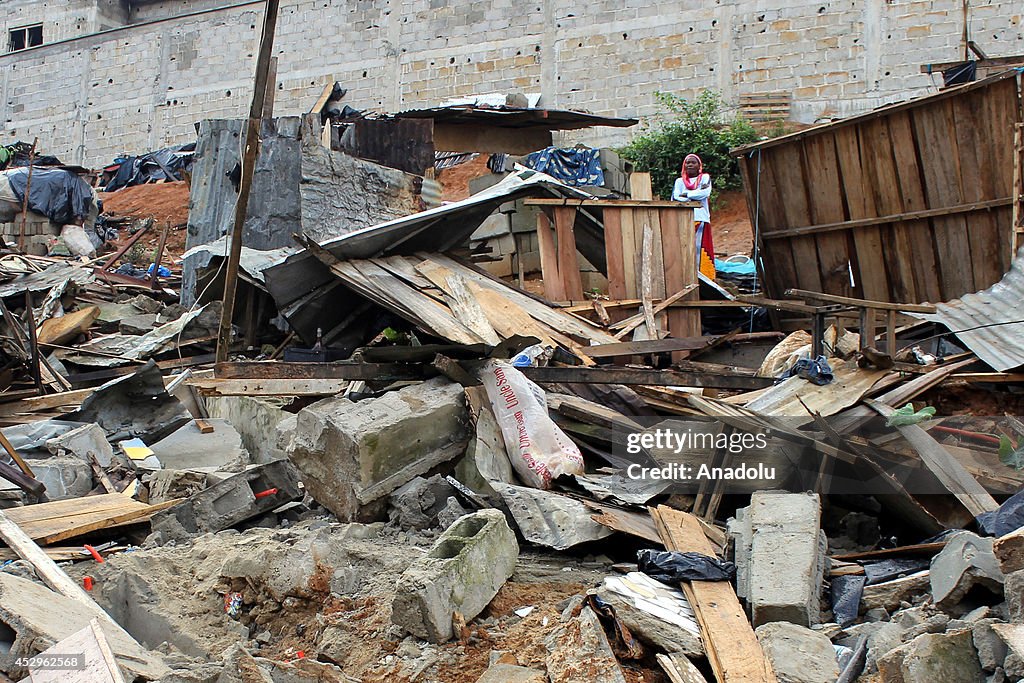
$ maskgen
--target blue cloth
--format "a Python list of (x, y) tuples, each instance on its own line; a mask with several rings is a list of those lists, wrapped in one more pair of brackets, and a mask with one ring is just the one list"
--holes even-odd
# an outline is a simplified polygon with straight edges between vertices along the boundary
[(569, 185), (576, 186), (600, 186), (604, 184), (604, 178), (603, 171), (600, 165), (599, 150), (593, 149), (561, 149), (554, 147), (547, 148), (530, 154), (525, 158), (524, 163), (527, 167), (546, 174)]
[(715, 268), (717, 273), (722, 274), (726, 274), (747, 275), (752, 276), (756, 274), (755, 262), (751, 259), (744, 261), (726, 261), (715, 258)]
[(797, 361), (785, 377), (798, 376), (818, 385), (828, 385), (834, 378), (831, 367), (824, 356), (819, 356), (815, 359), (803, 358)]

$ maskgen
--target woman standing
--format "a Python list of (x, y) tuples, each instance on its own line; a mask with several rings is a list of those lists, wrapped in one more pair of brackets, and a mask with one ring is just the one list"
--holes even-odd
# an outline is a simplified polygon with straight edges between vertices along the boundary
[(702, 205), (694, 209), (695, 230), (700, 272), (711, 279), (715, 278), (714, 249), (710, 221), (709, 202), (712, 186), (710, 174), (704, 173), (701, 159), (695, 154), (690, 153), (684, 158), (680, 176), (675, 182), (671, 199), (678, 201), (699, 201)]

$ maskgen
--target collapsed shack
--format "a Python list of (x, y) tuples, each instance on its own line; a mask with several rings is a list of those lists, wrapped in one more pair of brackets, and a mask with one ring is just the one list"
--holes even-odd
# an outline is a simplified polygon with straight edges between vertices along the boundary
[[(1024, 578), (1024, 452), (1016, 316), (1024, 253), (995, 285), (940, 304), (878, 300), (792, 287), (769, 297), (729, 290), (698, 275), (691, 231), (693, 205), (652, 199), (643, 174), (632, 174), (629, 199), (518, 167), (467, 199), (428, 208), (429, 179), (327, 147), (336, 124), (314, 116), (266, 121), (239, 269), (248, 288), (229, 362), (211, 364), (239, 129), (233, 122), (204, 122), (196, 150), (185, 274), (133, 276), (111, 272), (122, 252), (91, 263), (23, 256), (0, 259), (3, 350), (0, 457), (0, 532), (6, 564), (0, 574), (0, 672), (44, 676), (21, 658), (79, 647), (99, 653), (108, 680), (211, 681), (687, 681), (1021, 681)], [(474, 234), (509, 205), (531, 217), (540, 280), (496, 277)], [(796, 332), (753, 329), (766, 309)], [(369, 125), (355, 150), (373, 149)], [(608, 294), (589, 297), (585, 280)]]

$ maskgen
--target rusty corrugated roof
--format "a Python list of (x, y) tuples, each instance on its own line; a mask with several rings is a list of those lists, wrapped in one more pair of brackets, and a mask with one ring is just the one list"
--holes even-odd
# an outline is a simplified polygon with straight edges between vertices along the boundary
[(1024, 365), (1024, 248), (1012, 262), (1010, 269), (999, 282), (984, 290), (947, 302), (936, 304), (936, 314), (911, 313), (913, 317), (942, 324), (949, 328), (972, 351), (995, 370), (1002, 372), (1014, 369)]

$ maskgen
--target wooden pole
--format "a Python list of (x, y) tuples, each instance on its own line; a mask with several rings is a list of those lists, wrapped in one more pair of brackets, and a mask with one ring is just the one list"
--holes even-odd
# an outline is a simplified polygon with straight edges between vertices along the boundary
[(216, 356), (218, 362), (226, 361), (231, 339), (231, 328), (233, 316), (244, 225), (258, 150), (260, 129), (264, 108), (279, 5), (279, 0), (267, 0), (266, 4), (260, 50), (258, 55), (251, 108), (246, 130), (239, 194), (235, 209), (233, 230), (231, 235), (230, 250), (225, 278), (222, 315), (218, 337)]
[(39, 139), (35, 137), (29, 152), (29, 161), (25, 192), (22, 205), (22, 218), (18, 241), (18, 248), (20, 252), (24, 253), (29, 199), (34, 164), (35, 150)]
[(161, 235), (153, 260), (153, 270), (150, 276), (151, 286), (153, 290), (159, 289), (159, 269), (160, 269), (168, 235), (171, 228), (170, 221), (168, 220)]

